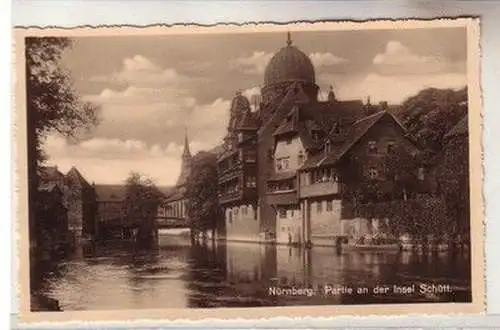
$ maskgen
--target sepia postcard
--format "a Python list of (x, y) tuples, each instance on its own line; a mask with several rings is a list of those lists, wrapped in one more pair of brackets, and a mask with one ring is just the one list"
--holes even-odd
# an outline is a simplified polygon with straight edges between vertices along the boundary
[(482, 313), (485, 309), (483, 222), (479, 20), (474, 18), (349, 22), (222, 24), (214, 26), (187, 25), (139, 27), (15, 28), (15, 166), (21, 322), (153, 320), (182, 320), (359, 315), (453, 314)]

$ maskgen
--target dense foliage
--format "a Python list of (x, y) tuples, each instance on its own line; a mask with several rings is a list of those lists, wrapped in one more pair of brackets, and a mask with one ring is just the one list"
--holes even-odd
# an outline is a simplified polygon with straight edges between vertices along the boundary
[(467, 88), (456, 91), (449, 89), (443, 89), (429, 88), (423, 90), (414, 96), (407, 99), (397, 111), (396, 115), (399, 117), (411, 136), (425, 149), (429, 149), (439, 153), (443, 150), (443, 145), (444, 137), (463, 117), (467, 115)]
[(208, 152), (201, 152), (194, 157), (192, 167), (186, 188), (186, 197), (189, 202), (187, 206), (188, 216), (191, 222), (191, 228), (193, 233), (201, 232), (204, 233), (210, 230), (214, 233), (217, 228), (218, 221), (221, 217), (221, 209), (218, 202), (218, 185), (216, 161), (216, 155)]
[(71, 74), (61, 65), (61, 59), (65, 50), (71, 47), (71, 40), (63, 37), (30, 37), (25, 39), (27, 108), (29, 133), (35, 152), (34, 158), (39, 164), (43, 159), (43, 141), (47, 134), (56, 132), (66, 137), (75, 139), (79, 138), (81, 134), (94, 127), (99, 121), (99, 108), (90, 103), (82, 101), (80, 97), (74, 88)]
[(136, 239), (138, 246), (143, 247), (150, 247), (154, 242), (154, 233), (156, 229), (156, 217), (158, 207), (162, 200), (162, 194), (155, 185), (151, 179), (144, 177), (137, 173), (131, 173), (126, 182), (125, 189), (126, 189), (124, 206), (125, 208), (125, 220), (128, 225), (134, 225), (138, 224), (138, 231)]

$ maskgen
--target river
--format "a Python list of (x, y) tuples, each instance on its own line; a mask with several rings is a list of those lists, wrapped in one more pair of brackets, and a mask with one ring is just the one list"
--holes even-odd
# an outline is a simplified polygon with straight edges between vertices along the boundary
[[(262, 245), (249, 243), (223, 243), (191, 245), (186, 237), (161, 234), (159, 240), (159, 247), (151, 252), (137, 251), (128, 243), (95, 245), (79, 249), (53, 266), (41, 281), (40, 293), (58, 300), (62, 310), (89, 310), (232, 307), (304, 305), (433, 302), (443, 301), (463, 302), (470, 301), (470, 259), (467, 253), (452, 254), (447, 252), (423, 255), (411, 252), (338, 252), (333, 248), (315, 247), (311, 249), (283, 246)], [(421, 286), (430, 284), (451, 289), (444, 292), (429, 291), (421, 292)], [(394, 286), (401, 288), (413, 288), (414, 292), (394, 293)], [(372, 290), (387, 287), (386, 291)], [(326, 294), (325, 288), (334, 289)]]

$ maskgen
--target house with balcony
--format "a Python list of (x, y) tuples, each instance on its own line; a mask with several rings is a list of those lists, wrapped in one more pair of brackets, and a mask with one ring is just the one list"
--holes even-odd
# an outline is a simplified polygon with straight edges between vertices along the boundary
[(257, 167), (256, 134), (258, 127), (258, 122), (251, 110), (249, 101), (238, 92), (232, 102), (230, 120), (227, 135), (224, 142), (224, 151), (219, 157), (217, 162), (219, 193), (219, 203), (223, 209), (225, 233), (225, 239), (239, 241), (258, 241), (260, 232), (257, 201)]
[[(406, 137), (406, 130), (393, 115), (385, 111), (380, 111), (356, 121), (341, 133), (337, 131), (329, 134), (323, 145), (323, 151), (309, 158), (300, 169), (298, 177), (299, 185), (299, 197), (304, 218), (304, 237), (314, 245), (334, 245), (339, 238), (346, 237), (358, 237), (368, 234), (372, 234), (382, 227), (381, 221), (385, 219), (365, 219), (352, 212), (353, 205), (346, 192), (348, 187), (358, 184), (360, 180), (378, 181), (385, 191), (391, 191), (391, 183), (386, 176), (384, 165), (385, 157), (396, 150), (402, 150), (414, 155), (418, 150), (414, 143)], [(359, 175), (350, 175), (354, 166)]]

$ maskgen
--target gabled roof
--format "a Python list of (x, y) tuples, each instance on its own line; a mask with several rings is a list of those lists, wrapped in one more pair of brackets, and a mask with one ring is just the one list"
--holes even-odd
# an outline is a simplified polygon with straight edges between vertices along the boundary
[(273, 114), (260, 128), (258, 132), (259, 135), (274, 122), (276, 118), (282, 115), (282, 110), (290, 109), (291, 106), (295, 103), (296, 97), (296, 92), (294, 88), (300, 84), (297, 82), (288, 87), (286, 91), (285, 95), (281, 100), (281, 101), (276, 103), (272, 108), (263, 110), (267, 112), (272, 112)]
[(238, 125), (238, 130), (249, 130), (254, 131), (258, 130), (259, 126), (259, 123), (257, 119), (253, 113), (252, 113), (250, 109), (246, 110), (239, 124)]
[(307, 169), (327, 165), (333, 165), (339, 161), (368, 131), (372, 127), (384, 117), (388, 116), (392, 119), (399, 125), (399, 122), (389, 113), (385, 111), (380, 111), (380, 112), (373, 114), (355, 122), (346, 136), (345, 142), (337, 146), (333, 145), (331, 146), (331, 150), (328, 154), (320, 153), (306, 160), (305, 164), (300, 169)]
[(64, 177), (64, 175), (59, 171), (57, 166), (44, 166), (46, 167), (41, 167), (39, 170), (39, 175), (42, 180), (50, 181), (57, 180), (58, 180)]
[(85, 179), (79, 171), (73, 166), (68, 172), (65, 177), (69, 179), (71, 179), (78, 183), (83, 187), (90, 187), (90, 185)]

